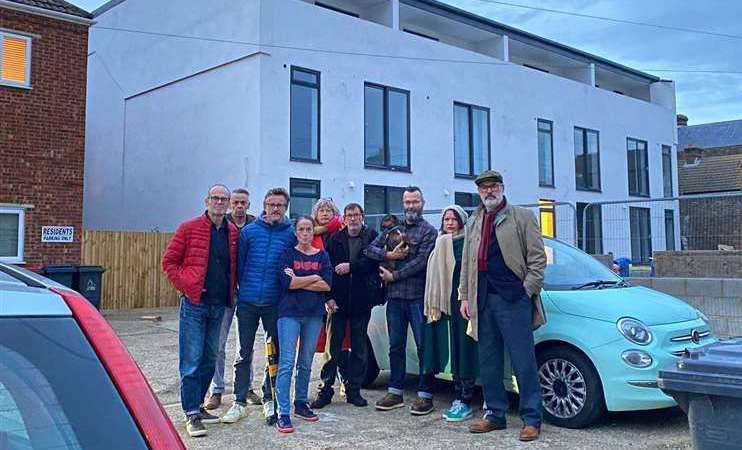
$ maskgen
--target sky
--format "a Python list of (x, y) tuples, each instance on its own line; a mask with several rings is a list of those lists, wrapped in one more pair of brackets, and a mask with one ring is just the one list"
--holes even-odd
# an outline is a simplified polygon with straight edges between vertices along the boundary
[[(742, 1), (735, 0), (459, 0), (442, 0), (443, 2), (508, 25), (655, 75), (675, 82), (676, 90), (677, 112), (689, 117), (689, 125), (742, 119), (742, 29), (739, 25), (739, 19), (742, 15)], [(727, 37), (627, 24), (527, 8), (532, 7), (680, 28), (737, 36)], [(107, 0), (67, 0), (91, 12)], [(692, 71), (731, 72), (737, 73), (692, 73)]]

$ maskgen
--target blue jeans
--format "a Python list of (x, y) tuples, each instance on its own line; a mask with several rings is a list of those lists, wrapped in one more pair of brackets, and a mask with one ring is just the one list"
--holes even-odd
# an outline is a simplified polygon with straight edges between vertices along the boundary
[(504, 373), (504, 352), (507, 350), (519, 389), (519, 413), (525, 425), (540, 426), (542, 419), (542, 396), (538, 376), (532, 327), (532, 317), (533, 301), (525, 295), (514, 301), (506, 300), (498, 295), (489, 294), (483, 305), (478, 307), (479, 320), (478, 324), (480, 375), (484, 397), (486, 414), (498, 420), (504, 420), (508, 406), (508, 397), (503, 383)]
[(398, 395), (403, 395), (403, 386), (406, 373), (406, 358), (408, 325), (411, 327), (416, 346), (419, 363), (419, 371), (418, 396), (424, 398), (432, 398), (432, 388), (433, 374), (423, 374), (423, 327), (425, 323), (425, 318), (423, 312), (423, 299), (407, 300), (408, 299), (389, 298), (386, 307), (386, 316), (390, 346), (389, 355), (391, 374), (388, 388), (388, 392)]
[[(306, 317), (282, 317), (278, 319), (279, 359), (279, 363), (276, 386), (279, 415), (290, 415), (290, 392), (291, 378), (294, 367), (294, 360), (296, 360), (296, 375), (294, 397), (294, 403), (307, 403), (312, 363), (320, 331), (323, 324), (321, 316), (310, 316)], [(297, 339), (299, 342), (297, 358)]]
[(216, 305), (194, 304), (182, 296), (180, 305), (179, 344), (179, 369), (181, 385), (181, 405), (186, 416), (198, 413), (208, 390), (210, 382), (214, 374), (219, 342), (219, 333), (226, 305)]
[[(210, 392), (214, 394), (223, 394), (225, 390), (224, 373), (225, 375), (225, 361), (226, 357), (225, 350), (229, 334), (235, 313), (235, 308), (230, 308), (226, 307), (220, 330), (219, 339), (219, 349), (217, 357), (215, 371), (210, 388)], [(240, 356), (240, 340), (236, 339), (235, 361), (239, 360)], [(252, 361), (251, 357), (249, 368), (249, 382), (251, 386), (253, 381)]]

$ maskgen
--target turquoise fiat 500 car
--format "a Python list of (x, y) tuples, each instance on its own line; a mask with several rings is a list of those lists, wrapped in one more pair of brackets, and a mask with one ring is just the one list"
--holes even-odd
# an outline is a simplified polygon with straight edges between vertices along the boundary
[[(581, 428), (591, 425), (607, 411), (623, 411), (657, 409), (675, 406), (674, 400), (660, 391), (657, 385), (658, 370), (669, 365), (683, 354), (684, 350), (711, 343), (715, 340), (707, 319), (701, 312), (678, 299), (642, 286), (632, 286), (591, 256), (572, 246), (554, 239), (544, 238), (547, 260), (542, 296), (547, 322), (535, 332), (536, 352), (543, 395), (544, 419), (556, 425), (569, 428)], [(371, 348), (366, 383), (373, 382), (380, 370), (389, 368), (387, 331), (384, 306), (373, 310), (368, 332)], [(407, 352), (407, 371), (417, 374), (418, 362), (413, 339), (410, 331)], [(517, 393), (517, 384), (506, 363), (505, 382), (508, 389)], [(450, 378), (450, 374), (438, 374), (443, 378)]]

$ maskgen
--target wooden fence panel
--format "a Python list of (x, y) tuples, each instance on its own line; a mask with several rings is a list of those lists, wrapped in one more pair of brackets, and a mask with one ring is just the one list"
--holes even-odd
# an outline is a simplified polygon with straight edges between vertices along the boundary
[(103, 286), (101, 304), (101, 309), (121, 309), (166, 307), (179, 305), (177, 291), (170, 285), (161, 269), (160, 259), (173, 233), (147, 232), (123, 232), (86, 230), (83, 234), (82, 249), (82, 263), (86, 265), (100, 265), (106, 269), (102, 282)]

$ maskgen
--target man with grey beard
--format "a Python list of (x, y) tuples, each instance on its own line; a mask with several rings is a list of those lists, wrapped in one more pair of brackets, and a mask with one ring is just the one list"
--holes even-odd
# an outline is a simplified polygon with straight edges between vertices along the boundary
[(467, 333), (479, 343), (480, 378), (485, 402), (485, 416), (468, 428), (471, 433), (482, 433), (505, 429), (508, 398), (503, 384), (504, 366), (504, 353), (507, 349), (519, 389), (520, 406), (519, 410), (523, 423), (519, 438), (522, 442), (538, 440), (542, 418), (542, 399), (535, 354), (533, 330), (545, 322), (540, 298), (546, 262), (543, 240), (535, 217), (530, 210), (510, 205), (505, 196), (502, 174), (490, 169), (480, 174), (475, 180), (482, 203), (470, 217), (465, 227), (465, 239), (459, 288), (460, 312), (469, 323)]
[(379, 266), (380, 275), (387, 287), (387, 299), (386, 313), (390, 344), (389, 354), (391, 374), (387, 394), (375, 404), (377, 410), (385, 411), (403, 407), (403, 384), (406, 373), (406, 350), (408, 324), (411, 328), (416, 345), (419, 363), (419, 380), (417, 397), (410, 410), (412, 415), (426, 415), (433, 411), (432, 388), (433, 374), (423, 374), (423, 327), (425, 323), (424, 302), (427, 262), (437, 237), (437, 230), (423, 218), (424, 199), (420, 188), (411, 186), (404, 189), (402, 201), (405, 213), (404, 223), (400, 225), (406, 237), (392, 252), (385, 249), (386, 233), (381, 234), (366, 250), (367, 256), (379, 262), (386, 260), (396, 261), (393, 272)]
[[(334, 271), (331, 289), (327, 296), (326, 308), (328, 313), (329, 358), (324, 365), (321, 372), (321, 381), (317, 397), (311, 405), (312, 408), (322, 408), (330, 403), (334, 393), (333, 386), (339, 366), (344, 378), (347, 402), (359, 407), (367, 406), (367, 401), (361, 396), (360, 389), (367, 371), (367, 330), (372, 307), (377, 304), (381, 286), (378, 274), (378, 263), (365, 255), (364, 251), (376, 238), (378, 233), (364, 224), (364, 210), (358, 203), (350, 203), (344, 209), (344, 217), (345, 227), (330, 237), (325, 245)], [(351, 351), (347, 358), (341, 357), (342, 343), (345, 337), (346, 327), (350, 329)]]

